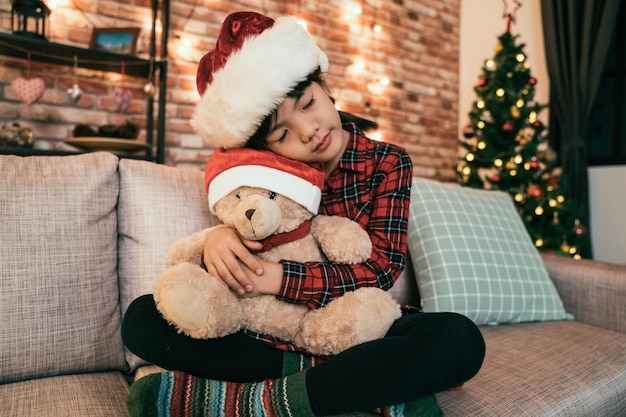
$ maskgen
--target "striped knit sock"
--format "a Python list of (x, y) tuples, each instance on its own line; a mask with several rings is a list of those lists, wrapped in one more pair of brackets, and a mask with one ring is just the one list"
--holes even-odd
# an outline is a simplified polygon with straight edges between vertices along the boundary
[(439, 406), (435, 395), (430, 395), (411, 402), (410, 403), (395, 405), (375, 410), (376, 412), (384, 417), (442, 417), (443, 413)]
[(321, 357), (304, 355), (296, 352), (284, 351), (283, 354), (283, 359), (282, 376), (290, 375), (313, 367), (319, 364), (325, 360)]
[(181, 372), (167, 372), (145, 376), (132, 384), (127, 401), (128, 409), (132, 417), (256, 417), (314, 417), (309, 402), (305, 384), (306, 372), (301, 372), (275, 380), (268, 380), (256, 383), (240, 383), (217, 381), (200, 378)]

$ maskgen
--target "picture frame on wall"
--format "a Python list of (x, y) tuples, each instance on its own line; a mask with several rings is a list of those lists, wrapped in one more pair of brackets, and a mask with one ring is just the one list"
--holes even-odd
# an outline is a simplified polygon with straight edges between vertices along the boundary
[(90, 49), (93, 49), (112, 53), (128, 55), (135, 55), (137, 46), (137, 42), (140, 31), (140, 28), (94, 28), (92, 34), (90, 44)]

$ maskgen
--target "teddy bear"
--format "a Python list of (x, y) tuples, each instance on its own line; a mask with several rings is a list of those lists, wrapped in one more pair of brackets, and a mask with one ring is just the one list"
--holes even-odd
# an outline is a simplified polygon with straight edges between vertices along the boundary
[[(244, 329), (272, 336), (295, 345), (311, 354), (325, 356), (334, 355), (352, 346), (384, 336), (393, 322), (401, 315), (400, 305), (386, 291), (374, 287), (360, 288), (349, 291), (320, 308), (312, 309), (305, 305), (287, 302), (270, 295), (247, 298), (238, 296), (224, 283), (207, 272), (202, 263), (204, 240), (213, 228), (207, 228), (174, 243), (167, 256), (167, 268), (156, 278), (153, 295), (158, 309), (164, 318), (181, 332), (195, 338), (218, 338)], [(233, 227), (241, 236), (264, 243), (257, 256), (269, 261), (324, 262), (351, 264), (365, 262), (371, 255), (372, 246), (368, 234), (356, 222), (339, 216), (317, 215), (324, 178), (322, 171), (303, 163), (287, 159), (270, 152), (240, 148), (228, 149), (219, 148), (213, 153), (207, 165), (205, 180), (210, 209), (222, 223), (216, 227)]]

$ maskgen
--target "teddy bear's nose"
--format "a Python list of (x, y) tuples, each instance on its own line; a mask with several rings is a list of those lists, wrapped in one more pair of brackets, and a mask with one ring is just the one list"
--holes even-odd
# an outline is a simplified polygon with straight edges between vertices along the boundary
[(251, 218), (255, 212), (255, 209), (250, 209), (246, 210), (245, 214), (248, 219), (251, 220)]

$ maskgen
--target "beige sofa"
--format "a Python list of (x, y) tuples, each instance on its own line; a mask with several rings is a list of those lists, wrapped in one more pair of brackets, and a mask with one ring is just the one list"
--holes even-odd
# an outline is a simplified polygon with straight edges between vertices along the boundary
[[(165, 253), (173, 241), (213, 223), (204, 198), (203, 174), (132, 159), (121, 159), (105, 152), (63, 157), (20, 157), (0, 154), (0, 312), (3, 322), (0, 333), (0, 415), (7, 417), (46, 416), (126, 416), (125, 399), (130, 382), (143, 362), (124, 350), (120, 334), (120, 320), (131, 299), (151, 291), (151, 283), (164, 266)], [(544, 262), (567, 310), (576, 319), (482, 327), (488, 350), (482, 371), (460, 389), (437, 395), (445, 416), (626, 416), (626, 266), (545, 256)], [(417, 283), (410, 266), (391, 292), (402, 302), (417, 303)]]

